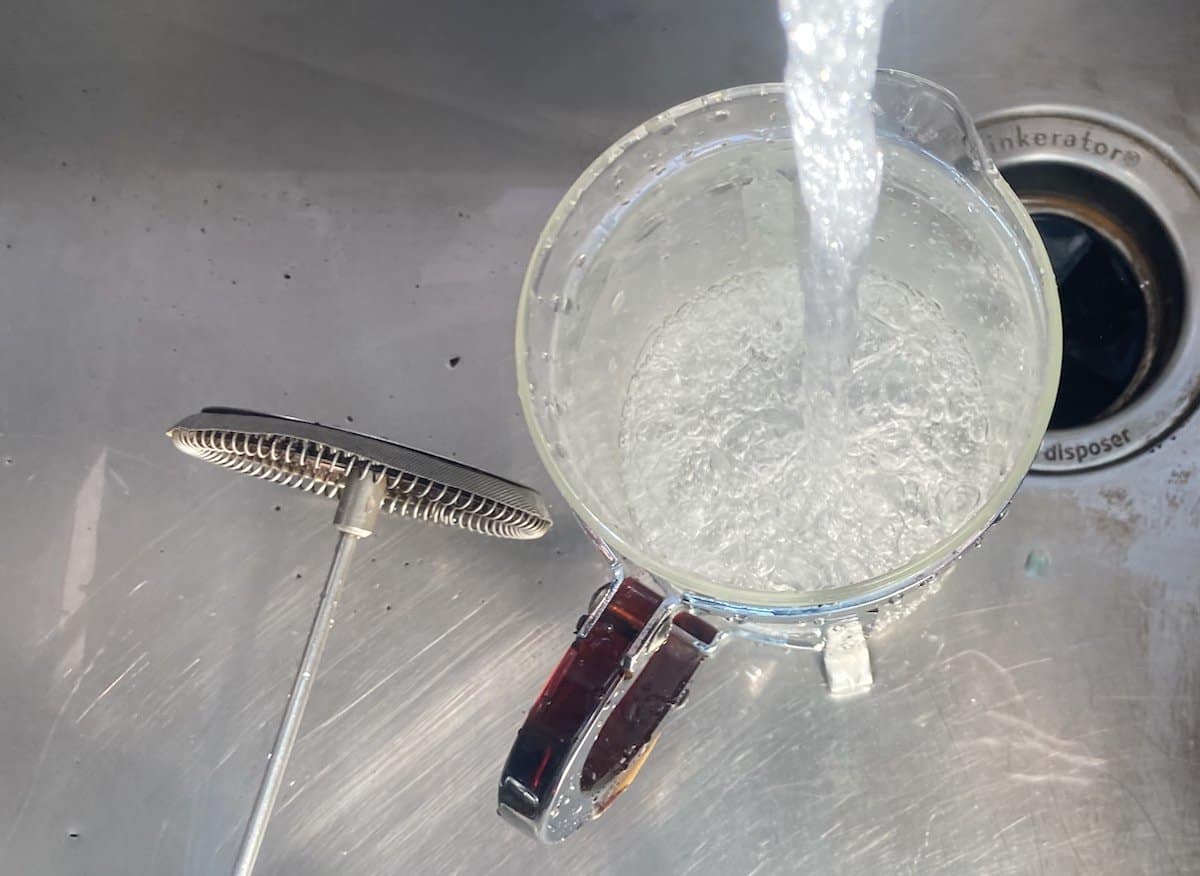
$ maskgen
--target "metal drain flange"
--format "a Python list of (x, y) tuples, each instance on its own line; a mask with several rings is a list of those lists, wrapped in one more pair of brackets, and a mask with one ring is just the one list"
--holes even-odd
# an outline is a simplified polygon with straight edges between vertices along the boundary
[[(1129, 371), (1139, 382), (1117, 395), (1118, 401), (1091, 420), (1049, 430), (1032, 469), (1053, 474), (1110, 465), (1159, 444), (1195, 408), (1200, 391), (1200, 323), (1191, 297), (1200, 286), (1200, 178), (1165, 144), (1146, 131), (1114, 117), (1088, 110), (1058, 106), (1032, 106), (1012, 109), (982, 117), (977, 126), (998, 167), (1034, 216), (1050, 216), (1080, 225), (1125, 257), (1145, 294), (1146, 336), (1138, 350), (1145, 360)], [(1071, 390), (1065, 380), (1060, 392)]]

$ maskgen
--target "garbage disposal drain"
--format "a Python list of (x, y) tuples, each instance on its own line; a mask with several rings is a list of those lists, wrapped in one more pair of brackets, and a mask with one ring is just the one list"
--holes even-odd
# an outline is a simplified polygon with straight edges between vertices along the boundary
[(1094, 422), (1121, 407), (1136, 394), (1147, 370), (1152, 344), (1149, 335), (1149, 309), (1142, 292), (1151, 284), (1133, 265), (1130, 259), (1105, 235), (1069, 214), (1046, 211), (1039, 207), (1032, 217), (1049, 253), (1057, 281), (1062, 308), (1065, 344), (1060, 388), (1050, 420), (1050, 429), (1070, 428)]
[(1192, 410), (1200, 393), (1200, 329), (1189, 295), (1200, 283), (1200, 180), (1153, 137), (1119, 120), (1075, 109), (1034, 107), (984, 117), (978, 128), (999, 169), (1030, 212), (1046, 246), (1058, 282), (1064, 333), (1063, 372), (1050, 426), (1033, 469), (1042, 472), (1078, 471), (1111, 464), (1157, 444)]

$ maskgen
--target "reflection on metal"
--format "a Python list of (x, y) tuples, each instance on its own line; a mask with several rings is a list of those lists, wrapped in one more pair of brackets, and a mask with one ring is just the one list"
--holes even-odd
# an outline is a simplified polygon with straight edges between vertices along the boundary
[(496, 536), (527, 539), (541, 537), (551, 524), (536, 492), (472, 468), (373, 437), (296, 420), (226, 408), (209, 408), (182, 421), (166, 433), (180, 450), (224, 468), (339, 500), (333, 523), (340, 535), (313, 623), (234, 866), (234, 876), (249, 876), (253, 872), (334, 620), (334, 614), (357, 540), (371, 535), (381, 510)]

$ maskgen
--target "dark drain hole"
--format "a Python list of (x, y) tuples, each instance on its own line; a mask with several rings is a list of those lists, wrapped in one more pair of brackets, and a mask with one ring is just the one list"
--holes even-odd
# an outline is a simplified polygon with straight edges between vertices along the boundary
[(1072, 165), (1038, 162), (1009, 166), (1002, 172), (1030, 212), (1047, 249), (1059, 289), (1064, 339), (1062, 374), (1049, 429), (1058, 430), (1088, 425), (1113, 415), (1137, 399), (1155, 381), (1175, 348), (1182, 320), (1183, 278), (1181, 263), (1169, 232), (1148, 205), (1127, 187), (1106, 176)]
[(1057, 399), (1050, 420), (1050, 429), (1064, 429), (1097, 421), (1113, 407), (1135, 380), (1146, 353), (1148, 322), (1147, 304), (1140, 281), (1130, 263), (1112, 242), (1079, 220), (1054, 214), (1033, 214), (1033, 218), (1050, 257), (1059, 291), (1064, 337), (1062, 371)]

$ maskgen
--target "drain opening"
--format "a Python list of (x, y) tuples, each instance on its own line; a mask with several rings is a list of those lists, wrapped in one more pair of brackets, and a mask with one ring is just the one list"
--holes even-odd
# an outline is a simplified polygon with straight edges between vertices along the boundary
[(1134, 395), (1148, 364), (1148, 305), (1143, 295), (1143, 283), (1126, 257), (1107, 237), (1077, 219), (1049, 212), (1036, 212), (1031, 214), (1050, 256), (1058, 286), (1062, 314), (1064, 341), (1062, 371), (1058, 393), (1049, 424), (1052, 430), (1092, 423), (1112, 412)]
[(1050, 423), (1050, 430), (1071, 429), (1105, 420), (1131, 404), (1152, 384), (1174, 352), (1182, 320), (1183, 278), (1180, 260), (1165, 227), (1143, 200), (1116, 181), (1086, 169), (1048, 161), (1014, 166), (1003, 173), (1030, 213), (1047, 249), (1058, 285), (1063, 322), (1063, 361), (1059, 390)]
[(1200, 239), (1200, 177), (1153, 134), (1109, 115), (1073, 107), (1035, 106), (1007, 110), (980, 120), (979, 132), (996, 165), (1030, 212), (1047, 248), (1059, 285), (1064, 334), (1063, 370), (1050, 425), (1032, 469), (1039, 472), (1071, 472), (1108, 465), (1155, 447), (1194, 410), (1200, 398), (1200, 321), (1190, 296), (1200, 285), (1200, 253), (1192, 249)]

